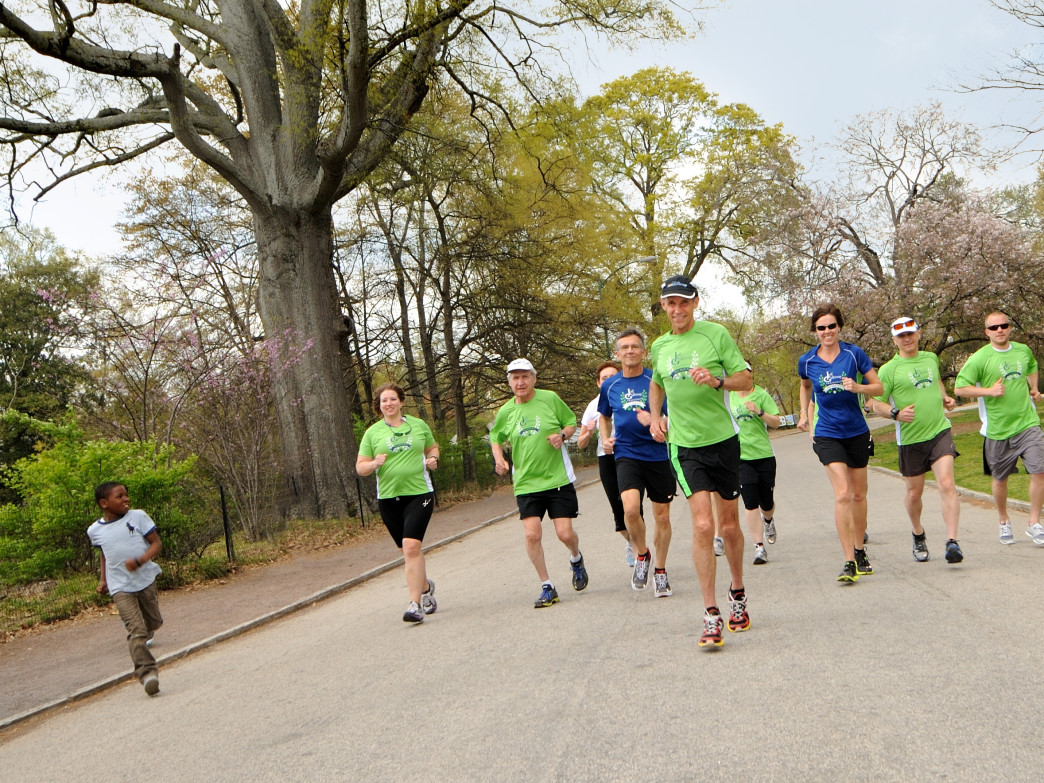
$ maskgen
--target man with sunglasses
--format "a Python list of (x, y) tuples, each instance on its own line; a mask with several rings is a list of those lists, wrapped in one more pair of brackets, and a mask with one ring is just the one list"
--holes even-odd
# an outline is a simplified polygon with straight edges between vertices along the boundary
[(1044, 546), (1044, 528), (1039, 520), (1044, 499), (1044, 438), (1035, 404), (1041, 397), (1038, 387), (1038, 365), (1027, 345), (1011, 341), (1011, 318), (1001, 311), (993, 311), (986, 317), (985, 326), (989, 343), (972, 355), (961, 369), (955, 382), (955, 395), (977, 400), (982, 423), (984, 472), (992, 477), (992, 493), (999, 516), (1001, 544), (1014, 544), (1011, 523), (1007, 513), (1007, 479), (1016, 469), (1019, 457), (1030, 476), (1030, 510), (1026, 534), (1039, 546)]
[(922, 501), (926, 473), (930, 470), (935, 474), (942, 502), (942, 511), (948, 537), (945, 547), (945, 560), (953, 565), (964, 560), (957, 538), (960, 504), (954, 477), (954, 459), (958, 455), (945, 411), (954, 409), (956, 401), (948, 395), (942, 383), (938, 358), (934, 353), (919, 350), (920, 329), (914, 319), (902, 316), (892, 322), (890, 332), (899, 353), (881, 367), (878, 374), (883, 386), (883, 393), (869, 402), (880, 416), (888, 416), (894, 420), (899, 456), (899, 467), (906, 484), (905, 504), (913, 529), (913, 556), (916, 562), (926, 562), (929, 557), (925, 531), (921, 523)]

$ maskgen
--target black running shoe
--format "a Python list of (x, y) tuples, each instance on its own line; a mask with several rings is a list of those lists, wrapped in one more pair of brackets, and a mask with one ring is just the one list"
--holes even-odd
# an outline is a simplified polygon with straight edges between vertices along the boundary
[(837, 581), (845, 583), (853, 583), (858, 581), (859, 577), (856, 571), (856, 565), (854, 561), (846, 561), (841, 572), (837, 577)]
[(865, 550), (855, 549), (855, 555), (856, 573), (860, 576), (872, 575), (874, 572), (866, 554)]
[(534, 604), (534, 608), (543, 608), (552, 606), (555, 603), (559, 602), (559, 597), (557, 591), (551, 584), (543, 584), (541, 593), (536, 600)]
[(957, 541), (953, 539), (949, 539), (946, 544), (945, 558), (948, 563), (953, 564), (962, 562), (963, 558), (963, 553)]
[(913, 556), (916, 562), (925, 562), (929, 560), (929, 552), (926, 543), (926, 534), (912, 534), (913, 538)]
[(577, 591), (582, 591), (588, 584), (588, 574), (584, 565), (582, 553), (578, 562), (570, 564), (572, 571), (572, 586)]

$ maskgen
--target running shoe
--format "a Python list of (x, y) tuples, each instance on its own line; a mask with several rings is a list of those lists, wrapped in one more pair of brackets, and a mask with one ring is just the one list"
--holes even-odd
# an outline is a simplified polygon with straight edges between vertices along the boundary
[(631, 542), (627, 540), (625, 553), (626, 563), (628, 568), (633, 568), (635, 563), (635, 554)]
[(575, 591), (582, 591), (588, 584), (588, 574), (585, 567), (582, 554), (580, 554), (580, 559), (576, 563), (570, 562), (570, 566), (572, 570), (572, 585)]
[(722, 630), (723, 620), (716, 608), (712, 610), (708, 610), (703, 619), (704, 625), (704, 630), (698, 642), (699, 647), (719, 648), (723, 646)]
[(999, 539), (1002, 544), (1007, 545), (1011, 545), (1015, 543), (1015, 541), (1010, 521), (1000, 523), (1000, 532)]
[(765, 534), (765, 538), (768, 544), (775, 544), (777, 535), (776, 532), (776, 528), (774, 523), (774, 519), (765, 520), (763, 516), (763, 521)]
[(146, 642), (146, 647), (151, 648), (154, 643), (154, 638), (155, 632), (149, 632)]
[(913, 548), (912, 553), (916, 562), (924, 562), (928, 561), (930, 556), (926, 543), (926, 533), (919, 534), (913, 533)]
[(745, 590), (735, 594), (730, 588), (729, 594), (730, 608), (730, 614), (728, 622), (729, 632), (741, 632), (749, 629), (750, 625), (750, 619), (746, 607), (746, 599)]
[(651, 552), (647, 551), (644, 557), (640, 555), (636, 557), (631, 582), (633, 590), (644, 590), (647, 585), (651, 563)]
[(434, 597), (435, 587), (433, 580), (427, 579), (428, 590), (421, 594), (421, 606), (424, 614), (429, 615), (437, 611), (437, 603)]
[(855, 555), (856, 573), (860, 576), (872, 575), (874, 572), (866, 554), (865, 549), (855, 549)]
[(864, 531), (863, 541), (864, 545), (868, 543), (869, 539), (869, 537), (868, 532)]
[(403, 621), (411, 623), (421, 623), (424, 619), (424, 614), (420, 605), (416, 602), (411, 601), (406, 611), (403, 615)]
[(719, 557), (724, 555), (724, 542), (723, 538), (715, 536), (713, 542), (713, 546), (715, 555)]
[(158, 674), (150, 672), (142, 679), (142, 684), (146, 693), (150, 696), (156, 695), (159, 691), (159, 685)]
[(1027, 526), (1026, 533), (1033, 541), (1033, 543), (1039, 546), (1044, 546), (1044, 526), (1039, 522), (1031, 526)]
[(550, 584), (543, 584), (541, 593), (534, 603), (534, 608), (540, 608), (549, 607), (555, 603), (559, 602), (559, 597), (556, 589)]
[(754, 565), (764, 564), (768, 562), (767, 552), (765, 546), (762, 544), (755, 544), (755, 553), (753, 561)]
[(954, 564), (962, 562), (963, 558), (963, 553), (957, 541), (953, 539), (949, 539), (946, 544), (945, 560), (949, 563)]
[(854, 561), (846, 561), (841, 572), (837, 577), (837, 581), (845, 583), (853, 583), (858, 581), (859, 577), (856, 571), (856, 565)]
[(654, 597), (668, 597), (672, 596), (673, 592), (668, 580), (667, 575), (665, 571), (658, 571), (654, 573)]

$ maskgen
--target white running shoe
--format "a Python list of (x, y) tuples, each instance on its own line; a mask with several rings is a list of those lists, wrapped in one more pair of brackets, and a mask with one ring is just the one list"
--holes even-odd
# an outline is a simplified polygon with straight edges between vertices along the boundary
[(668, 581), (666, 572), (654, 572), (654, 598), (673, 596), (673, 592)]
[(625, 556), (628, 569), (629, 568), (633, 568), (635, 563), (635, 554), (631, 542), (627, 540), (626, 545)]
[(437, 602), (434, 597), (435, 589), (435, 584), (432, 579), (427, 579), (428, 590), (421, 595), (421, 607), (424, 614), (429, 615), (437, 611)]
[(768, 562), (767, 552), (765, 546), (761, 544), (755, 544), (755, 553), (753, 561), (753, 565), (760, 565)]
[(713, 546), (715, 555), (719, 557), (724, 555), (724, 542), (723, 538), (715, 536), (713, 542)]
[(1010, 521), (1000, 523), (1000, 528), (999, 539), (1002, 544), (1007, 545), (1015, 544), (1015, 541)]
[(1039, 522), (1031, 526), (1027, 526), (1026, 533), (1033, 541), (1033, 543), (1039, 546), (1044, 546), (1044, 526)]

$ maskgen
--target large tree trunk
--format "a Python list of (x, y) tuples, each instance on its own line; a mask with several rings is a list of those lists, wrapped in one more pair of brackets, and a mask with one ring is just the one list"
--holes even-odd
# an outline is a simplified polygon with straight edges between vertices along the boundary
[(355, 514), (359, 504), (354, 463), (357, 451), (339, 354), (341, 340), (347, 328), (338, 306), (332, 260), (332, 217), (329, 209), (317, 215), (303, 210), (275, 209), (263, 215), (254, 215), (260, 268), (258, 307), (273, 364), (273, 379), (288, 495), (284, 508), (293, 517), (335, 518)]

